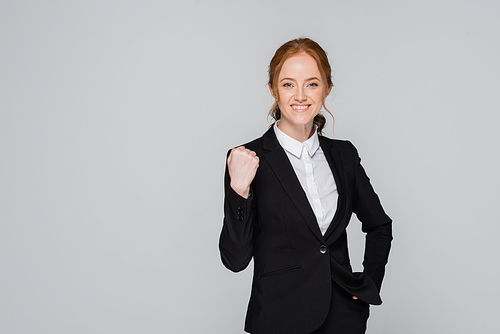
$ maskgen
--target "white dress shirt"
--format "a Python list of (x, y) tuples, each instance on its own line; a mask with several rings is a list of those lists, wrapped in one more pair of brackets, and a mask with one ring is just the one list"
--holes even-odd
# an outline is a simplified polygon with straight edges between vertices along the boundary
[(274, 130), (278, 141), (285, 151), (290, 161), (312, 209), (315, 215), (320, 229), (323, 235), (324, 235), (334, 217), (337, 208), (338, 194), (337, 187), (331, 170), (324, 154), (319, 144), (319, 139), (316, 130), (309, 139), (302, 143), (292, 138), (281, 131), (278, 127), (279, 121), (274, 124)]

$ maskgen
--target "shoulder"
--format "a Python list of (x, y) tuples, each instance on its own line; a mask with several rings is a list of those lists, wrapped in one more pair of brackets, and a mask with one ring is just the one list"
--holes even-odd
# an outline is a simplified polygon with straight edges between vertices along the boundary
[(357, 156), (358, 155), (357, 150), (353, 144), (348, 140), (338, 139), (333, 139), (323, 136), (319, 136), (320, 143), (323, 148), (331, 148), (339, 151), (343, 154), (349, 154), (347, 155), (353, 154)]
[(241, 144), (233, 147), (229, 149), (229, 153), (232, 149), (242, 146), (243, 146), (248, 149), (254, 151), (260, 150), (262, 147), (262, 137), (260, 137), (246, 143)]
[(342, 139), (333, 139), (325, 136), (319, 135), (319, 140), (324, 142), (327, 143), (328, 143), (341, 146), (348, 146), (353, 144), (348, 140)]
[(249, 149), (258, 153), (262, 151), (265, 147), (269, 148), (274, 146), (278, 144), (278, 142), (274, 133), (274, 131), (272, 127), (270, 127), (262, 136), (257, 138), (253, 140), (237, 146), (235, 147), (243, 146), (248, 149)]
[(251, 150), (257, 150), (261, 148), (262, 148), (263, 139), (264, 138), (260, 137), (248, 142), (241, 145)]
[(248, 149), (257, 153), (259, 153), (262, 149), (263, 144), (262, 143), (263, 141), (262, 136), (251, 141), (235, 146), (230, 148), (227, 153), (227, 157), (229, 157), (230, 152), (231, 154), (232, 149), (242, 146), (243, 146), (247, 149)]

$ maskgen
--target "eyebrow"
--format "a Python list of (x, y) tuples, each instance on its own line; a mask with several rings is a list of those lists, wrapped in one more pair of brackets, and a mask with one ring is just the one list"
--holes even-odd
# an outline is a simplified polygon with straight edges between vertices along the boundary
[[(282, 79), (279, 81), (281, 82), (285, 80), (296, 81), (295, 79), (286, 77)], [(317, 80), (321, 80), (316, 77), (312, 77), (305, 80), (306, 81)]]

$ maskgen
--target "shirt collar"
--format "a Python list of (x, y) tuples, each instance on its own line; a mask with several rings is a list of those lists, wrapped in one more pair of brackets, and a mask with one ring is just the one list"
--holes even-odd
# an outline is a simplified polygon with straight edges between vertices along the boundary
[(319, 141), (318, 134), (315, 127), (313, 134), (309, 139), (302, 143), (291, 137), (287, 135), (278, 128), (279, 120), (273, 126), (275, 134), (280, 144), (284, 149), (298, 158), (300, 159), (304, 146), (308, 153), (311, 157), (315, 154), (319, 147)]

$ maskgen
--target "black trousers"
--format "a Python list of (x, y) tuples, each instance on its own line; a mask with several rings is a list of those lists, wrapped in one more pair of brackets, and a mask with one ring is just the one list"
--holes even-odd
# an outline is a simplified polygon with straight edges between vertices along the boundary
[(366, 303), (360, 300), (354, 300), (351, 295), (339, 286), (336, 282), (332, 281), (332, 295), (329, 313), (323, 325), (311, 334), (364, 334), (366, 331), (366, 326), (369, 315), (369, 304)]

